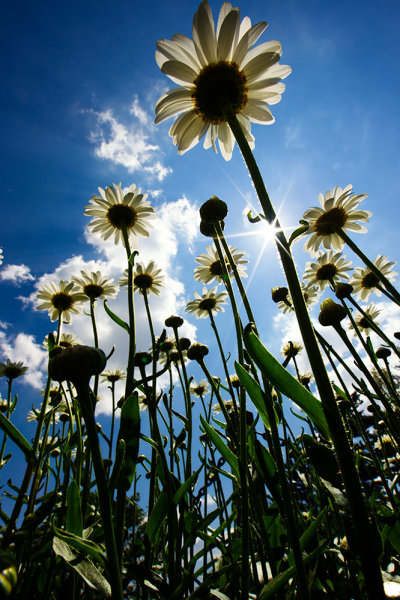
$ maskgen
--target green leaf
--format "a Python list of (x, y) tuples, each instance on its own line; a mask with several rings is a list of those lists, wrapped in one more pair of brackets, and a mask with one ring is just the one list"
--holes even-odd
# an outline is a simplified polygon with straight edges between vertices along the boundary
[(158, 538), (159, 532), (160, 534), (161, 525), (167, 514), (170, 505), (169, 501), (169, 497), (167, 491), (163, 489), (150, 515), (145, 532), (151, 544), (153, 544)]
[[(291, 566), (285, 571), (279, 574), (266, 585), (264, 587), (261, 591), (259, 598), (259, 600), (267, 600), (271, 598), (292, 578), (296, 576), (296, 566)], [(325, 540), (312, 552), (303, 558), (303, 564), (306, 565), (317, 557), (321, 553), (323, 552), (328, 545), (328, 542)]]
[(94, 542), (68, 532), (59, 529), (53, 525), (53, 531), (56, 537), (63, 541), (70, 547), (85, 555), (91, 556), (105, 567), (106, 561), (105, 555), (101, 547)]
[(194, 484), (203, 466), (201, 466), (198, 470), (193, 473), (189, 479), (184, 482), (175, 493), (173, 497), (173, 501), (175, 505), (178, 505), (186, 493)]
[(300, 407), (307, 415), (326, 440), (330, 440), (330, 433), (321, 402), (316, 398), (289, 373), (274, 357), (263, 345), (253, 329), (252, 324), (248, 324), (244, 330), (243, 335), (246, 347), (250, 355), (262, 372), (280, 392), (288, 397)]
[(83, 530), (83, 523), (81, 507), (81, 499), (79, 490), (76, 481), (72, 480), (67, 489), (67, 506), (66, 529), (68, 533), (71, 533), (81, 537)]
[(221, 437), (214, 428), (209, 425), (205, 420), (201, 414), (200, 417), (201, 423), (207, 435), (211, 440), (223, 458), (227, 461), (231, 468), (239, 484), (240, 482), (239, 464), (237, 458), (228, 447), (225, 443)]
[(101, 593), (106, 598), (111, 598), (111, 588), (108, 582), (90, 560), (81, 557), (63, 540), (57, 537), (54, 537), (53, 542), (53, 549), (56, 555), (60, 556), (82, 577), (89, 587)]
[(289, 246), (290, 247), (293, 242), (299, 237), (303, 234), (308, 231), (309, 227), (308, 223), (307, 225), (303, 224), (292, 232), (288, 242)]
[[(300, 548), (302, 552), (305, 550), (308, 544), (312, 539), (318, 528), (321, 522), (324, 518), (328, 507), (326, 505), (306, 530), (300, 537)], [(294, 559), (293, 551), (290, 551), (288, 558), (288, 562), (291, 566), (295, 564)]]
[(122, 406), (120, 420), (120, 426), (117, 444), (120, 440), (124, 440), (126, 446), (123, 462), (117, 482), (117, 488), (128, 491), (132, 484), (136, 468), (139, 447), (140, 435), (140, 413), (138, 399), (138, 393), (135, 391), (128, 397)]
[(130, 332), (129, 325), (119, 317), (108, 307), (107, 302), (108, 301), (104, 300), (103, 304), (106, 312), (112, 320), (116, 323), (121, 327), (126, 330), (129, 335)]
[(257, 410), (265, 426), (269, 429), (271, 428), (267, 410), (266, 403), (270, 402), (274, 416), (276, 425), (280, 424), (272, 403), (253, 377), (246, 371), (242, 365), (235, 361), (235, 369), (240, 381), (248, 393), (250, 398)]
[(16, 427), (0, 412), (0, 427), (6, 434), (22, 451), (29, 462), (33, 457), (33, 448), (26, 439)]

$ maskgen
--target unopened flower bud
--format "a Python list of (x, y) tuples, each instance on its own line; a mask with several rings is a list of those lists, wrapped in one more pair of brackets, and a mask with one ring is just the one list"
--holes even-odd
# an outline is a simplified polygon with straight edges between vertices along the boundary
[(202, 220), (208, 223), (212, 223), (216, 221), (223, 221), (228, 213), (228, 208), (226, 203), (215, 196), (203, 203), (200, 209), (200, 216)]
[(376, 357), (380, 359), (384, 359), (389, 357), (391, 355), (391, 351), (388, 347), (382, 346), (378, 348), (376, 352)]
[(187, 352), (187, 357), (191, 360), (201, 361), (209, 352), (207, 346), (197, 343), (191, 345)]
[(104, 353), (101, 349), (82, 345), (76, 345), (62, 349), (56, 346), (51, 352), (48, 368), (49, 376), (56, 381), (70, 381), (73, 383), (89, 380), (91, 376), (100, 374), (104, 370), (106, 363), (106, 357)]
[[(204, 236), (209, 237), (213, 237), (213, 238), (217, 237), (217, 234), (214, 226), (213, 223), (209, 223), (205, 221), (201, 221), (200, 224), (200, 231)], [(221, 220), (220, 224), (222, 231), (224, 228), (224, 222), (222, 221)]]
[(342, 320), (347, 316), (347, 311), (343, 306), (336, 303), (331, 299), (327, 299), (321, 303), (319, 317), (318, 316), (319, 323), (323, 326), (335, 326), (339, 325)]
[(183, 337), (179, 339), (180, 344), (181, 348), (183, 351), (188, 349), (190, 347), (191, 343), (191, 341), (187, 338)]
[(276, 288), (272, 288), (271, 292), (272, 300), (276, 303), (286, 300), (289, 292), (288, 293), (288, 288), (284, 287), (274, 287)]
[(135, 355), (135, 365), (139, 367), (140, 366), (145, 366), (151, 363), (152, 361), (152, 357), (150, 353), (146, 352), (137, 352)]
[(341, 282), (336, 285), (335, 292), (336, 297), (340, 300), (342, 300), (345, 298), (349, 298), (351, 295), (354, 289), (352, 285), (348, 283), (342, 282)]
[(181, 317), (174, 315), (172, 315), (165, 320), (165, 324), (167, 327), (178, 328), (183, 325), (184, 321)]

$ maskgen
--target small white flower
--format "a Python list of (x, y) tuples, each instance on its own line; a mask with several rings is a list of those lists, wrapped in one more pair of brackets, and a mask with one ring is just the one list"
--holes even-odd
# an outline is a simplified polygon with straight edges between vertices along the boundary
[(214, 315), (219, 311), (224, 311), (222, 304), (226, 304), (226, 299), (228, 295), (226, 292), (217, 293), (217, 286), (209, 290), (205, 287), (203, 287), (203, 292), (201, 297), (196, 291), (194, 294), (196, 299), (187, 303), (186, 312), (193, 314), (198, 318), (207, 318), (210, 314)]
[(75, 277), (72, 278), (75, 284), (85, 295), (89, 300), (93, 301), (98, 298), (102, 300), (115, 297), (118, 292), (118, 286), (114, 284), (114, 281), (101, 275), (100, 271), (94, 272), (86, 272), (81, 269), (81, 278)]
[(333, 248), (337, 251), (341, 251), (344, 246), (344, 242), (336, 230), (338, 228), (344, 231), (348, 230), (363, 233), (367, 231), (365, 227), (356, 222), (360, 221), (368, 222), (371, 212), (359, 210), (357, 208), (360, 202), (367, 197), (367, 194), (356, 195), (352, 195), (352, 185), (348, 185), (346, 188), (336, 187), (332, 191), (328, 190), (325, 195), (319, 194), (319, 200), (322, 208), (314, 207), (306, 211), (303, 216), (303, 220), (307, 221), (309, 226), (308, 231), (303, 235), (310, 235), (310, 237), (304, 245), (304, 249), (309, 252), (314, 257), (322, 244), (325, 249)]
[(37, 292), (38, 301), (43, 301), (36, 306), (37, 310), (47, 310), (52, 321), (56, 320), (61, 316), (64, 322), (69, 323), (71, 319), (71, 313), (77, 314), (81, 313), (79, 305), (86, 300), (86, 296), (80, 291), (74, 290), (74, 283), (60, 280), (57, 286), (54, 282), (50, 282)]
[(120, 184), (114, 184), (114, 187), (109, 186), (104, 189), (98, 188), (101, 196), (93, 195), (90, 201), (90, 205), (85, 208), (85, 215), (94, 217), (89, 224), (89, 228), (93, 234), (99, 234), (102, 239), (106, 240), (113, 236), (116, 245), (121, 241), (125, 246), (122, 230), (125, 229), (129, 238), (134, 238), (138, 235), (149, 237), (149, 225), (148, 221), (154, 217), (154, 209), (146, 199), (148, 194), (141, 194), (134, 184), (132, 184), (125, 195)]
[[(363, 268), (361, 267), (357, 267), (354, 272), (351, 282), (355, 293), (357, 293), (359, 298), (364, 301), (368, 299), (370, 295), (374, 292), (380, 297), (381, 292), (378, 288), (379, 281), (376, 275), (367, 267)], [(389, 262), (387, 256), (378, 255), (374, 262), (374, 264), (377, 268), (389, 281), (393, 281), (397, 273), (392, 270), (396, 262)]]
[[(211, 246), (206, 246), (206, 252), (200, 255), (196, 258), (196, 262), (201, 266), (195, 268), (194, 277), (196, 280), (206, 284), (216, 281), (220, 283), (224, 281), (224, 271), (217, 250)], [(245, 253), (233, 247), (229, 246), (229, 250), (239, 275), (242, 277), (247, 277), (244, 266), (248, 261), (244, 258)], [(226, 255), (225, 257), (226, 269), (231, 278), (233, 275), (233, 270)]]
[(323, 254), (320, 254), (315, 262), (308, 262), (303, 276), (304, 279), (309, 281), (309, 285), (316, 285), (323, 291), (330, 281), (335, 283), (342, 279), (348, 280), (349, 276), (347, 272), (351, 270), (351, 261), (345, 260), (340, 252), (336, 253), (331, 250)]

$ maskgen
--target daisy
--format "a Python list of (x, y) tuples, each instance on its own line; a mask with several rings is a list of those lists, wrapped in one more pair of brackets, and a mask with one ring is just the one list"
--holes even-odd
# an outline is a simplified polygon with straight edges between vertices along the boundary
[(65, 323), (69, 323), (71, 319), (70, 313), (79, 314), (80, 312), (79, 304), (86, 300), (86, 296), (80, 291), (74, 289), (74, 282), (68, 282), (60, 280), (57, 287), (56, 283), (50, 282), (37, 292), (38, 301), (43, 301), (36, 306), (37, 310), (47, 310), (52, 321), (57, 320), (61, 315)]
[(100, 271), (94, 272), (86, 272), (81, 269), (81, 278), (75, 277), (72, 278), (75, 284), (92, 303), (98, 298), (103, 300), (107, 298), (112, 298), (116, 296), (118, 291), (118, 287), (114, 283), (113, 279), (107, 279), (101, 275)]
[(7, 358), (5, 363), (0, 363), (0, 377), (6, 377), (10, 380), (12, 380), (23, 375), (28, 371), (28, 367), (24, 366), (23, 362), (12, 362)]
[[(367, 300), (373, 291), (379, 296), (382, 294), (378, 287), (379, 281), (376, 275), (368, 268), (357, 267), (354, 272), (351, 282), (355, 293), (358, 293), (358, 298), (364, 301)], [(392, 267), (397, 263), (393, 262), (389, 262), (387, 256), (378, 255), (374, 262), (374, 264), (379, 271), (390, 281), (394, 280), (397, 273), (392, 270)]]
[[(223, 403), (227, 411), (229, 412), (235, 409), (235, 404), (233, 400), (229, 399), (225, 401), (223, 401)], [(214, 404), (212, 408), (214, 413), (221, 413), (222, 411), (220, 404)]]
[(226, 292), (217, 293), (217, 286), (209, 290), (205, 287), (203, 287), (203, 292), (201, 297), (196, 291), (194, 294), (196, 299), (187, 303), (186, 312), (193, 314), (198, 318), (207, 318), (210, 314), (216, 315), (218, 311), (224, 311), (222, 304), (226, 304), (226, 299), (228, 295)]
[(113, 184), (114, 188), (109, 186), (104, 189), (98, 188), (101, 196), (93, 195), (90, 201), (90, 205), (85, 208), (85, 215), (94, 217), (89, 224), (89, 228), (93, 234), (99, 234), (102, 239), (106, 240), (113, 236), (116, 245), (121, 241), (125, 245), (123, 234), (123, 229), (126, 230), (128, 237), (134, 238), (139, 234), (145, 237), (149, 237), (149, 227), (148, 220), (154, 217), (154, 209), (146, 199), (148, 194), (141, 194), (134, 184), (129, 187), (126, 195), (121, 188), (121, 184)]
[(239, 10), (226, 1), (221, 7), (216, 29), (208, 2), (204, 0), (194, 17), (192, 30), (193, 40), (181, 34), (175, 34), (171, 41), (164, 39), (157, 42), (156, 61), (160, 68), (172, 81), (180, 86), (170, 90), (159, 99), (156, 106), (156, 124), (180, 114), (168, 132), (181, 155), (193, 147), (205, 136), (204, 147), (216, 149), (217, 137), (222, 155), (228, 161), (231, 157), (235, 141), (227, 122), (230, 115), (235, 115), (250, 146), (254, 148), (254, 138), (251, 133), (251, 123), (271, 124), (275, 121), (268, 106), (278, 103), (285, 88), (281, 80), (290, 74), (292, 68), (278, 63), (281, 55), (281, 44), (276, 41), (265, 42), (255, 48), (251, 49), (268, 25), (264, 21), (252, 26), (248, 16), (241, 23)]
[[(368, 334), (372, 331), (371, 325), (368, 319), (370, 319), (376, 326), (378, 323), (376, 320), (381, 311), (372, 303), (365, 309), (364, 308), (365, 317), (362, 313), (358, 313), (354, 318), (355, 323), (358, 329)], [(349, 324), (350, 329), (354, 329), (352, 323)]]
[[(164, 276), (160, 274), (162, 269), (157, 269), (153, 260), (146, 266), (142, 263), (137, 263), (133, 277), (134, 291), (139, 290), (141, 294), (148, 293), (146, 294), (152, 293), (159, 296), (161, 292), (160, 288), (163, 286), (164, 280)], [(125, 270), (123, 275), (119, 282), (121, 286), (128, 286), (128, 270)]]
[(103, 382), (113, 383), (125, 379), (126, 375), (124, 371), (120, 369), (116, 369), (112, 370), (108, 369), (108, 370), (103, 371), (100, 382), (105, 383)]
[[(201, 265), (194, 270), (194, 277), (196, 280), (207, 284), (216, 281), (220, 283), (224, 281), (224, 274), (222, 265), (218, 253), (215, 248), (211, 246), (207, 246), (206, 249), (207, 252), (200, 255), (196, 258), (196, 262)], [(229, 245), (229, 250), (237, 269), (239, 275), (243, 277), (247, 277), (244, 266), (248, 261), (244, 259), (245, 253)], [(229, 274), (231, 277), (233, 275), (233, 271), (227, 257), (225, 256), (226, 267)]]
[(289, 342), (285, 344), (284, 344), (281, 349), (281, 354), (286, 358), (290, 356), (291, 358), (297, 356), (303, 348), (303, 347), (300, 343), (294, 342)]
[[(76, 345), (82, 345), (82, 341), (73, 333), (61, 333), (60, 339), (58, 345), (64, 347), (70, 347)], [(48, 342), (48, 335), (46, 335), (43, 342), (42, 346), (47, 350), (49, 349)], [(53, 332), (54, 340), (57, 336), (57, 332)]]
[[(301, 283), (301, 287), (306, 306), (311, 306), (316, 303), (318, 299), (320, 294), (318, 288), (307, 283)], [(289, 313), (294, 311), (292, 299), (289, 292), (286, 297), (287, 302), (283, 301), (278, 301), (278, 308), (285, 313)]]
[(324, 249), (328, 249), (332, 246), (337, 251), (343, 250), (344, 242), (337, 232), (337, 229), (348, 230), (364, 233), (367, 231), (365, 227), (355, 221), (361, 221), (368, 222), (372, 213), (368, 211), (356, 210), (360, 202), (367, 197), (367, 194), (356, 195), (352, 195), (352, 185), (348, 185), (346, 188), (336, 187), (332, 191), (328, 190), (325, 195), (319, 194), (319, 200), (322, 208), (314, 207), (306, 211), (303, 216), (303, 220), (308, 222), (309, 228), (305, 235), (312, 234), (303, 248), (314, 257), (322, 243)]
[(210, 387), (206, 379), (202, 379), (198, 384), (194, 379), (192, 382), (190, 386), (190, 392), (196, 396), (199, 397), (203, 397), (209, 393), (210, 391)]
[(317, 285), (321, 290), (325, 289), (328, 283), (336, 282), (341, 279), (349, 279), (347, 271), (351, 270), (351, 262), (342, 258), (342, 253), (329, 250), (328, 252), (319, 255), (316, 261), (307, 263), (303, 278), (310, 281), (308, 282), (312, 285)]
[(3, 250), (4, 249), (0, 248), (0, 266), (3, 262), (3, 258), (4, 258), (3, 254)]

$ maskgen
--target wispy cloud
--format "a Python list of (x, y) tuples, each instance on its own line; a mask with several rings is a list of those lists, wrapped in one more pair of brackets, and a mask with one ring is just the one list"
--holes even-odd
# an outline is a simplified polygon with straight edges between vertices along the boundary
[(28, 266), (22, 264), (20, 265), (8, 265), (0, 271), (0, 281), (8, 281), (16, 285), (26, 282), (35, 280), (32, 275)]
[(155, 131), (150, 115), (140, 106), (139, 99), (135, 97), (130, 108), (129, 124), (124, 123), (120, 117), (116, 117), (111, 109), (100, 112), (92, 111), (96, 118), (96, 127), (90, 134), (90, 139), (95, 146), (95, 155), (102, 159), (109, 160), (115, 164), (124, 166), (130, 174), (138, 171), (146, 173), (150, 179), (155, 179), (161, 182), (172, 171), (171, 167), (164, 164), (160, 158), (160, 147), (151, 141), (155, 138)]

